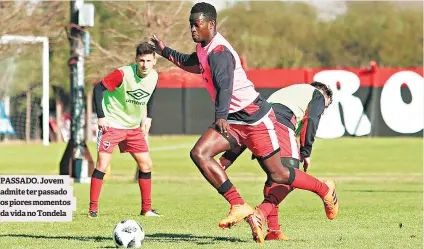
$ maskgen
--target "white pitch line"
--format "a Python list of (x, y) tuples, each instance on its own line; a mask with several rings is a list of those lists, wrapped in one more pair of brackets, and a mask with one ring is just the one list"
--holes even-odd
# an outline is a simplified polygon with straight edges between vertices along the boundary
[(182, 149), (192, 148), (195, 145), (191, 143), (192, 144), (183, 144), (170, 146), (154, 147), (150, 149), (150, 152), (161, 151), (175, 150)]
[[(354, 176), (335, 176), (329, 177), (326, 175), (314, 176), (321, 180), (330, 178), (338, 182), (400, 182), (404, 183), (405, 182), (415, 183), (419, 182), (422, 183), (423, 181), (422, 177), (407, 175), (397, 175), (390, 177), (386, 176), (374, 176), (370, 177)], [(204, 177), (197, 175), (184, 176), (168, 175), (158, 174), (154, 177), (156, 181), (159, 181), (187, 182), (198, 181), (205, 181)], [(239, 182), (261, 182), (265, 181), (266, 177), (264, 173), (261, 173), (256, 176), (252, 175), (248, 176), (246, 175), (242, 175), (235, 173), (237, 174), (230, 175), (231, 180)], [(133, 179), (133, 177), (125, 175), (112, 175), (110, 179), (117, 180), (125, 180), (125, 181)]]

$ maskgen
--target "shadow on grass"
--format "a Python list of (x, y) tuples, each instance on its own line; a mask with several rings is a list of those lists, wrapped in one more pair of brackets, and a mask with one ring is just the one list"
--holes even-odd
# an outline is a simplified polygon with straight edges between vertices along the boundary
[(229, 237), (211, 236), (207, 236), (188, 234), (161, 233), (158, 233), (154, 234), (146, 235), (148, 241), (156, 242), (161, 243), (172, 243), (187, 242), (191, 242), (195, 244), (200, 245), (215, 244), (221, 242), (236, 242), (240, 243), (251, 242), (251, 241), (242, 240), (238, 238)]
[[(238, 243), (252, 242), (250, 241), (242, 240), (238, 238), (224, 237), (205, 236), (189, 234), (158, 233), (154, 234), (146, 235), (146, 241), (160, 243), (176, 243), (187, 242), (192, 243), (198, 245), (204, 245), (215, 244), (221, 242), (240, 242)], [(94, 236), (48, 236), (42, 235), (20, 234), (4, 234), (0, 235), (0, 239), (7, 237), (20, 238), (43, 239), (55, 239), (72, 240), (92, 242), (105, 242), (109, 241), (113, 245), (113, 241), (112, 237)], [(115, 246), (105, 246), (107, 247), (99, 247), (102, 248), (115, 248)]]
[(420, 190), (365, 190), (367, 189), (363, 190), (354, 189), (348, 190), (349, 189), (344, 189), (343, 192), (354, 192), (371, 193), (421, 193), (424, 191)]
[(74, 240), (83, 241), (96, 242), (113, 241), (112, 237), (92, 236), (49, 236), (41, 235), (21, 234), (2, 234), (4, 235), (0, 235), (0, 238), (8, 237), (21, 238), (43, 239), (57, 239)]

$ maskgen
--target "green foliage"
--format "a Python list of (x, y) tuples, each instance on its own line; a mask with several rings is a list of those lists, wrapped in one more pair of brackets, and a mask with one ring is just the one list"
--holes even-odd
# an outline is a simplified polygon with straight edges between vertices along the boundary
[(19, 45), (11, 45), (9, 50), (13, 50), (16, 52), (9, 54), (12, 56), (7, 59), (3, 59), (0, 63), (0, 85), (2, 89), (0, 91), (0, 98), (6, 93), (10, 96), (20, 95), (31, 89), (35, 96), (41, 96), (42, 62), (42, 50), (40, 45), (27, 45), (23, 46)]
[[(87, 83), (91, 83), (98, 80), (114, 69), (133, 62), (135, 55), (135, 49), (138, 44), (144, 41), (149, 41), (150, 37), (155, 34), (166, 42), (170, 46), (178, 50), (189, 51), (194, 47), (193, 43), (181, 42), (191, 39), (188, 26), (188, 15), (191, 5), (189, 2), (130, 2), (93, 2), (96, 9), (95, 26), (89, 29), (91, 39), (91, 54), (87, 58), (86, 68), (87, 72)], [(157, 68), (162, 69), (170, 66), (170, 62), (159, 61)]]
[(289, 67), (355, 67), (368, 65), (371, 60), (375, 60), (382, 66), (394, 66), (405, 67), (422, 65), (423, 44), (422, 33), (423, 28), (422, 15), (422, 3), (416, 3), (405, 8), (399, 8), (399, 4), (388, 2), (347, 2), (347, 12), (333, 20), (319, 20), (317, 10), (308, 4), (300, 2), (243, 2), (219, 13), (219, 19), (226, 19), (222, 31), (240, 54), (247, 57), (249, 67), (258, 68)]
[[(69, 21), (69, 3), (61, 1), (51, 2), (39, 2), (31, 7), (32, 3), (24, 1), (19, 2), (13, 1), (0, 2), (0, 35), (6, 34), (10, 35), (33, 36), (45, 36), (49, 37), (50, 67), (50, 81), (52, 85), (58, 84), (59, 85), (67, 82), (68, 74), (67, 63), (64, 51), (68, 48), (63, 46), (66, 39), (64, 32), (64, 27)], [(10, 65), (11, 61), (5, 62), (5, 58), (14, 58), (13, 65), (15, 72), (8, 82), (0, 82), (1, 87), (7, 85), (8, 94), (12, 96), (26, 91), (31, 86), (38, 85), (32, 92), (36, 96), (41, 95), (42, 67), (42, 48), (41, 44), (34, 45), (26, 44), (9, 44), (7, 45), (0, 45), (0, 61)], [(1, 67), (0, 72), (4, 73), (5, 69)], [(5, 92), (0, 89), (0, 95)]]
[(348, 10), (346, 14), (331, 22), (321, 24), (321, 28), (325, 28), (324, 34), (318, 43), (320, 56), (329, 59), (325, 61), (324, 66), (364, 66), (368, 65), (369, 61), (374, 60), (382, 66), (396, 66), (400, 67), (417, 66), (422, 65), (422, 31), (423, 27), (422, 20), (422, 11), (412, 8), (398, 8), (394, 3), (388, 2), (348, 2)]
[(249, 66), (254, 68), (287, 67), (298, 67), (308, 65), (318, 65), (314, 55), (314, 50), (313, 41), (316, 36), (316, 13), (312, 6), (301, 2), (246, 2), (237, 4), (233, 8), (225, 10), (219, 14), (219, 19), (226, 19), (222, 32), (229, 39), (240, 55), (246, 56)]
[[(352, 67), (367, 66), (372, 59), (382, 66), (407, 67), (423, 65), (422, 10), (422, 2), (409, 3), (397, 2), (347, 2), (347, 12), (330, 20), (320, 19), (317, 9), (306, 2), (277, 1), (273, 2), (263, 1), (259, 2), (239, 2), (220, 12), (218, 16), (219, 31), (228, 39), (241, 56), (246, 57), (249, 68), (314, 67)], [(91, 36), (90, 55), (86, 56), (85, 65), (86, 85), (90, 86), (115, 68), (132, 62), (134, 57), (134, 49), (139, 42), (146, 41), (154, 33), (171, 47), (185, 53), (194, 51), (194, 44), (191, 40), (188, 22), (188, 16), (192, 2), (160, 2), (155, 1), (133, 2), (93, 1), (95, 8), (95, 26), (87, 29)], [(69, 2), (42, 2), (37, 5), (31, 16), (27, 15), (23, 6), (19, 10), (13, 2), (0, 2), (0, 34), (41, 35), (50, 37), (50, 84), (60, 86), (69, 92), (69, 42), (65, 29), (69, 24)], [(32, 82), (41, 80), (40, 54), (38, 53), (20, 55), (18, 76), (15, 81), (17, 91), (23, 89)], [(16, 54), (16, 47), (0, 45), (0, 60)], [(174, 66), (166, 60), (158, 59), (157, 69), (161, 71)]]
[(53, 86), (57, 86), (61, 87), (67, 91), (69, 91), (70, 85), (69, 78), (70, 80), (68, 60), (69, 56), (69, 43), (64, 33), (61, 40), (51, 44), (50, 55), (50, 84)]

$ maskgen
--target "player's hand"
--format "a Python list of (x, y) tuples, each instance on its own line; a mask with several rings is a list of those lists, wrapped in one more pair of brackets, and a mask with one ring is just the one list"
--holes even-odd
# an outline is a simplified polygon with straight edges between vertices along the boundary
[(155, 46), (155, 52), (161, 55), (162, 55), (162, 52), (166, 46), (164, 42), (158, 38), (154, 33), (151, 39), (152, 43), (153, 42)]
[(310, 157), (301, 157), (301, 162), (303, 162), (303, 166), (304, 172), (308, 172), (307, 171), (310, 166)]
[(218, 131), (222, 134), (223, 134), (227, 137), (229, 137), (229, 125), (227, 121), (228, 120), (222, 119), (218, 119), (215, 121), (215, 125), (218, 127)]
[(107, 131), (110, 125), (109, 126), (109, 121), (105, 118), (99, 118), (98, 121), (98, 127), (99, 131)]
[(227, 159), (222, 156), (221, 156), (218, 161), (217, 161), (220, 166), (225, 170), (233, 163), (231, 161)]
[(150, 131), (152, 119), (150, 118), (146, 118), (143, 123), (142, 126), (142, 130), (144, 135), (148, 135), (149, 133), (149, 129)]

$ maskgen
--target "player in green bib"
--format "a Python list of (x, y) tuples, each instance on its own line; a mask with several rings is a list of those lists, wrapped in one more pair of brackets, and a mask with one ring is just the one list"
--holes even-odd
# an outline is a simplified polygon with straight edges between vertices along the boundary
[(145, 42), (137, 45), (136, 52), (135, 63), (121, 67), (113, 71), (94, 87), (93, 93), (98, 121), (99, 132), (97, 142), (98, 157), (96, 167), (92, 174), (90, 190), (90, 203), (88, 217), (97, 217), (98, 213), (98, 202), (103, 182), (103, 178), (110, 164), (114, 148), (118, 145), (121, 153), (129, 152), (136, 162), (139, 168), (138, 180), (141, 194), (141, 215), (150, 216), (160, 216), (157, 212), (151, 208), (151, 176), (152, 164), (145, 135), (148, 134), (151, 124), (151, 119), (147, 115), (147, 105), (152, 94), (156, 88), (158, 80), (158, 74), (153, 68), (156, 63), (156, 59), (154, 48), (151, 44)]

